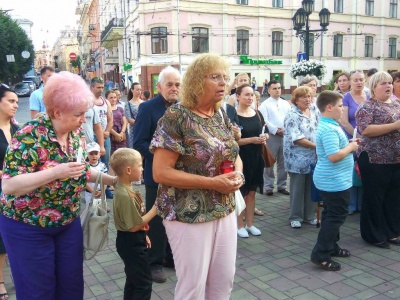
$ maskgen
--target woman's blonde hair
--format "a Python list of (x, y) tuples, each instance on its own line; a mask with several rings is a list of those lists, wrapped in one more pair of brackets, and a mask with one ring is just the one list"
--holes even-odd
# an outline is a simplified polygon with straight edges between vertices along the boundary
[(312, 95), (313, 93), (310, 87), (306, 86), (300, 86), (293, 91), (292, 96), (290, 100), (292, 104), (296, 105), (297, 100), (301, 97), (303, 97), (307, 95)]
[[(229, 64), (227, 60), (223, 58), (219, 55), (211, 53), (206, 53), (200, 55), (190, 64), (185, 73), (182, 82), (180, 94), (180, 99), (181, 104), (191, 109), (196, 108), (198, 102), (198, 97), (204, 95), (204, 88), (206, 77), (204, 76), (208, 75), (214, 71), (220, 70), (224, 71), (228, 76), (229, 72)], [(221, 105), (221, 101), (215, 104), (215, 110), (218, 110)]]
[(392, 82), (393, 79), (392, 78), (390, 74), (384, 71), (379, 71), (370, 77), (369, 81), (369, 85), (370, 97), (374, 99), (375, 99), (376, 95), (375, 96), (374, 90), (379, 83), (386, 80)]

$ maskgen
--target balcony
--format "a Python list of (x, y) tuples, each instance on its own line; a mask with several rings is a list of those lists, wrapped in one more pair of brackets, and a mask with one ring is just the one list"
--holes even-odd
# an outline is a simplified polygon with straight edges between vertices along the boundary
[(124, 28), (124, 20), (121, 18), (113, 18), (101, 33), (101, 45), (106, 48), (110, 49), (114, 47), (118, 45), (118, 41), (122, 40), (123, 36)]

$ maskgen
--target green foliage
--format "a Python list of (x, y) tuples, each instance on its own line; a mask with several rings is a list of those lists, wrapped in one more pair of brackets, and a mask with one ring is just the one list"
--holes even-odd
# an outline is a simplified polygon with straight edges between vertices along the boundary
[(334, 90), (335, 88), (334, 82), (335, 82), (338, 77), (342, 72), (343, 71), (340, 71), (336, 73), (329, 82), (329, 84), (325, 86), (325, 90)]
[[(0, 81), (14, 81), (15, 77), (24, 75), (26, 73), (31, 69), (34, 62), (35, 53), (34, 52), (34, 48), (32, 42), (28, 37), (23, 29), (6, 13), (0, 11)], [(6, 55), (14, 55), (15, 62), (7, 62)], [(27, 51), (30, 53), (30, 57), (26, 59), (21, 56), (22, 51)]]
[(76, 68), (80, 68), (81, 63), (81, 59), (80, 56), (76, 56), (78, 57), (74, 60), (70, 60), (70, 63), (72, 67)]

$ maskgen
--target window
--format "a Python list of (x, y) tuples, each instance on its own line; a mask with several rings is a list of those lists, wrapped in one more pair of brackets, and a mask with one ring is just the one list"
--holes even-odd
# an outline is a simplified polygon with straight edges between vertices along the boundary
[(373, 16), (374, 14), (374, 0), (366, 0), (365, 13), (365, 14), (369, 16)]
[(396, 52), (397, 48), (396, 50), (397, 39), (395, 38), (389, 38), (389, 58), (396, 58)]
[(283, 0), (273, 0), (273, 7), (278, 7), (282, 8), (283, 6)]
[(398, 0), (390, 0), (389, 17), (393, 18), (397, 18), (398, 2)]
[(247, 30), (238, 30), (237, 33), (237, 54), (240, 55), (248, 55), (249, 53), (249, 31)]
[(248, 5), (248, 0), (236, 0), (236, 2), (237, 4)]
[(371, 36), (366, 36), (365, 39), (365, 57), (373, 57), (373, 37)]
[(194, 27), (192, 30), (192, 52), (195, 53), (207, 53), (209, 50), (209, 36), (208, 29), (206, 28), (198, 27)]
[(335, 0), (334, 3), (334, 12), (337, 13), (343, 13), (343, 0)]
[(167, 41), (167, 27), (156, 27), (151, 29), (151, 41), (152, 53), (155, 54), (167, 53), (168, 52)]
[(272, 55), (282, 56), (283, 50), (283, 33), (278, 31), (273, 31), (272, 34)]
[(343, 35), (337, 34), (338, 35), (334, 35), (334, 39), (333, 56), (336, 57), (342, 57), (343, 41)]

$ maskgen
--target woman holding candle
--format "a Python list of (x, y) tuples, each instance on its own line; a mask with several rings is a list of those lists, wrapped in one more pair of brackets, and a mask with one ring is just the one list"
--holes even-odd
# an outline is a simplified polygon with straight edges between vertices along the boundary
[[(247, 84), (239, 86), (236, 90), (236, 93), (239, 104), (237, 112), (242, 129), (241, 131), (242, 135), (238, 143), (240, 147), (239, 153), (243, 163), (243, 172), (247, 182), (240, 188), (246, 204), (246, 208), (238, 218), (238, 236), (244, 238), (249, 237), (249, 233), (256, 236), (261, 235), (261, 231), (253, 224), (255, 208), (255, 195), (257, 187), (263, 184), (263, 174), (264, 162), (262, 156), (262, 144), (266, 143), (268, 135), (264, 133), (265, 129), (263, 116), (250, 107), (253, 103), (254, 95), (253, 89)], [(244, 225), (243, 217), (246, 216), (246, 228)]]
[[(356, 138), (360, 137), (356, 129), (356, 123), (355, 114), (360, 105), (369, 99), (369, 95), (364, 90), (365, 74), (360, 70), (350, 71), (350, 83), (351, 91), (345, 94), (343, 98), (343, 113), (341, 118), (340, 123), (343, 128), (349, 139)], [(353, 177), (355, 179), (351, 188), (350, 192), (349, 215), (351, 215), (358, 211), (361, 211), (362, 193), (362, 189), (356, 176), (359, 176), (355, 173)], [(356, 134), (354, 137), (354, 132)]]
[[(235, 203), (234, 192), (240, 188), (244, 182), (242, 171), (242, 162), (238, 154), (239, 148), (232, 133), (232, 125), (227, 118), (225, 112), (220, 110), (221, 102), (225, 95), (229, 71), (228, 62), (219, 55), (209, 53), (200, 55), (189, 65), (181, 86), (180, 103), (169, 107), (159, 122), (149, 149), (154, 152), (153, 167), (153, 178), (159, 185), (156, 203), (158, 213), (162, 218), (173, 254), (178, 281), (175, 290), (174, 298), (178, 300), (183, 299), (229, 299), (233, 285), (237, 245)], [(236, 171), (223, 174), (234, 169)]]
[(385, 72), (377, 72), (370, 78), (369, 87), (371, 98), (360, 105), (356, 115), (357, 128), (362, 135), (357, 155), (359, 168), (361, 173), (363, 194), (360, 222), (360, 230), (362, 238), (367, 242), (381, 248), (390, 248), (390, 243), (399, 246), (400, 242), (400, 227), (399, 223), (400, 215), (400, 203), (399, 199), (400, 191), (400, 143), (400, 102), (396, 100), (391, 100), (393, 86), (391, 76)]
[[(68, 72), (61, 72), (52, 76), (47, 82), (43, 94), (47, 116), (28, 122), (13, 135), (5, 156), (2, 183), (3, 193), (0, 200), (0, 231), (7, 250), (16, 291), (16, 299), (83, 299), (83, 239), (79, 211), (80, 195), (87, 182), (96, 180), (97, 172), (88, 172), (89, 166), (82, 162), (76, 162), (78, 148), (85, 145), (85, 136), (81, 126), (85, 119), (85, 113), (89, 107), (93, 105), (93, 95), (81, 77)], [(113, 184), (113, 177), (103, 174), (103, 183)]]

